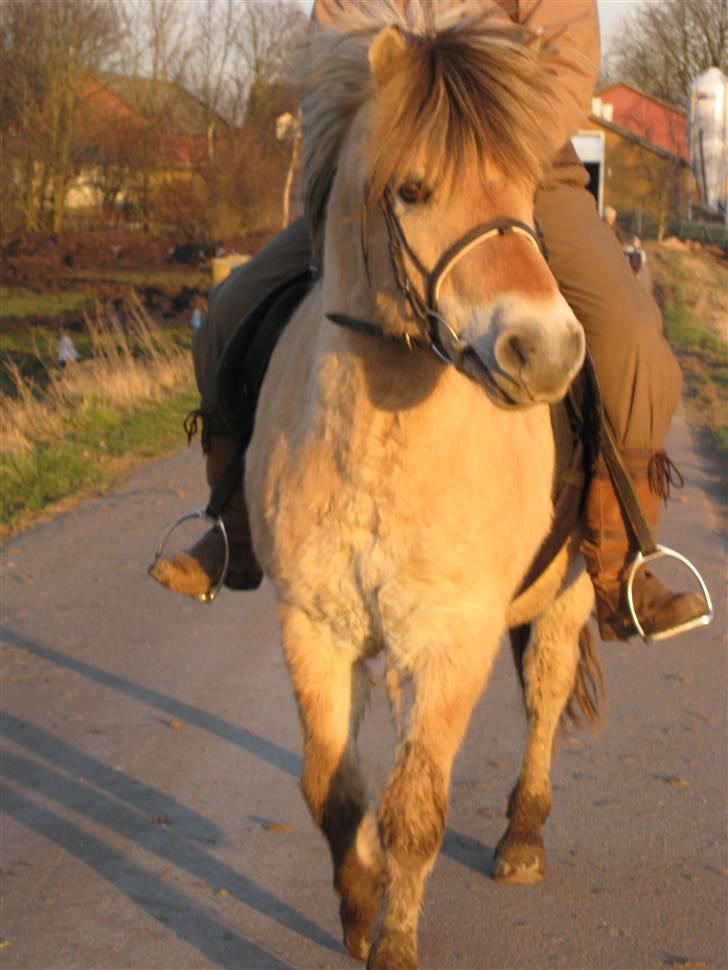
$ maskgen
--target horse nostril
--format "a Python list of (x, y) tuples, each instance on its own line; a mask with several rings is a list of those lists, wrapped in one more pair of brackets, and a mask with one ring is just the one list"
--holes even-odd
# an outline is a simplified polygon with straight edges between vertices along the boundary
[(515, 362), (521, 367), (526, 367), (536, 351), (535, 342), (530, 338), (515, 334), (509, 336), (505, 344), (504, 350), (515, 359)]
[(580, 356), (584, 353), (585, 340), (584, 333), (580, 327), (571, 335), (571, 345), (576, 356)]

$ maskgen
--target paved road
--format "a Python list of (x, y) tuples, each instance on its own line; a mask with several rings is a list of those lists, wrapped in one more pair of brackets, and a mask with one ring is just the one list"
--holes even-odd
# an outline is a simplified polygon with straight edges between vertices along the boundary
[[(327, 852), (308, 819), (296, 782), (300, 764), (297, 718), (281, 659), (270, 591), (225, 595), (210, 609), (157, 589), (143, 572), (161, 525), (200, 498), (201, 467), (195, 453), (182, 452), (146, 468), (125, 486), (19, 538), (4, 550), (2, 689), (2, 938), (1, 968), (230, 968), (236, 970), (355, 967), (341, 947)], [(697, 461), (681, 424), (671, 441), (689, 484), (671, 508), (662, 539), (699, 559), (722, 610), (713, 628), (657, 647), (612, 645), (602, 650), (610, 697), (609, 723), (599, 736), (565, 734), (554, 773), (555, 807), (546, 831), (551, 873), (543, 885), (529, 889), (499, 887), (488, 876), (522, 749), (523, 719), (508, 651), (503, 651), (456, 765), (451, 813), (442, 854), (431, 878), (420, 931), (423, 968), (723, 968), (728, 967), (726, 914), (728, 910), (726, 667), (724, 624), (725, 560), (713, 490), (719, 484)], [(376, 689), (363, 736), (374, 786), (383, 779), (393, 743), (381, 690)]]

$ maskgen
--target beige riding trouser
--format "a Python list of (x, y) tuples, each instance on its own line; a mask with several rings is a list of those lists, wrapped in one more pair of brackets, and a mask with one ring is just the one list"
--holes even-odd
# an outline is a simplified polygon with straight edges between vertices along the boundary
[[(599, 217), (593, 197), (585, 188), (589, 177), (581, 164), (560, 165), (536, 196), (535, 215), (545, 241), (549, 264), (565, 297), (583, 326), (600, 383), (603, 403), (622, 447), (650, 454), (661, 448), (682, 388), (678, 365), (662, 333), (662, 320), (657, 305), (633, 273), (612, 230)], [(196, 375), (204, 410), (213, 416), (213, 429), (221, 430), (217, 400), (217, 366), (226, 341), (244, 316), (278, 282), (306, 268), (310, 257), (309, 235), (302, 220), (285, 229), (247, 263), (235, 270), (210, 296), (208, 319), (195, 336), (193, 348)]]

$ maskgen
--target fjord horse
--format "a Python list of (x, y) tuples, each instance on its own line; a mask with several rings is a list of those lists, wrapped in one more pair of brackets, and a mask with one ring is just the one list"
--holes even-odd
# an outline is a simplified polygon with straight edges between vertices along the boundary
[[(558, 290), (533, 227), (533, 196), (550, 152), (545, 78), (537, 47), (522, 29), (485, 15), (474, 19), (446, 5), (410, 3), (408, 22), (393, 3), (362, 3), (343, 33), (320, 31), (309, 41), (303, 61), (304, 181), (319, 277), (276, 346), (264, 383), (248, 455), (245, 485), (256, 554), (275, 587), (284, 652), (300, 714), (304, 756), (302, 793), (331, 850), (345, 944), (374, 970), (417, 967), (417, 919), (425, 880), (443, 840), (452, 763), (505, 631), (530, 620), (534, 624), (522, 668), (529, 728), (525, 760), (511, 797), (509, 826), (497, 850), (497, 878), (532, 883), (545, 873), (541, 827), (550, 809), (550, 760), (556, 726), (577, 690), (585, 655), (581, 635), (593, 603), (591, 587), (573, 547), (565, 548), (534, 588), (513, 597), (551, 523), (554, 447), (548, 405), (562, 397), (584, 362), (584, 332)], [(381, 653), (386, 658), (388, 691), (400, 725), (395, 764), (375, 807), (370, 807), (357, 749), (357, 735), (368, 690), (367, 660)], [(412, 703), (399, 704), (405, 687)]]

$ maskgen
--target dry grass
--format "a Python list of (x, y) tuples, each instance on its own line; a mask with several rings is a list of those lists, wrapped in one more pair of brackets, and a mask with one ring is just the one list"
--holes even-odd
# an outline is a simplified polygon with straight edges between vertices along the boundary
[(5, 397), (0, 415), (0, 455), (12, 459), (32, 453), (38, 446), (62, 439), (70, 426), (99, 405), (119, 411), (131, 411), (149, 403), (162, 401), (171, 394), (190, 387), (193, 380), (190, 354), (151, 320), (135, 297), (130, 297), (123, 326), (117, 314), (97, 306), (94, 316), (86, 319), (92, 352), (90, 358), (61, 370), (47, 368), (48, 383), (43, 389), (22, 374), (16, 364), (7, 359), (4, 366), (15, 388), (14, 396)]
[(688, 419), (725, 468), (728, 460), (728, 299), (728, 263), (722, 251), (693, 242), (688, 243), (668, 239), (662, 245), (652, 244), (648, 250), (655, 292), (664, 314), (666, 334), (676, 352), (682, 368), (684, 381), (684, 396)]

